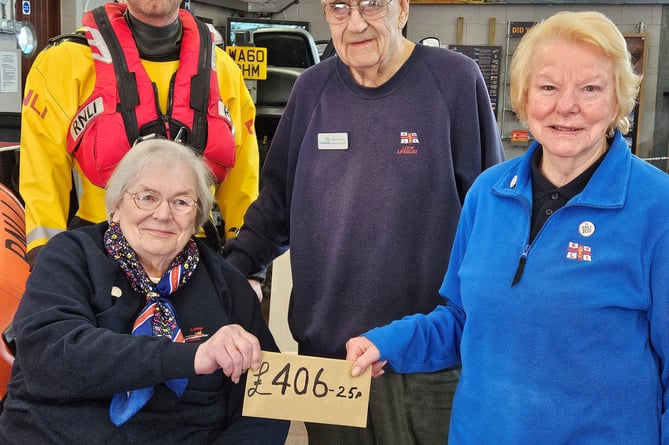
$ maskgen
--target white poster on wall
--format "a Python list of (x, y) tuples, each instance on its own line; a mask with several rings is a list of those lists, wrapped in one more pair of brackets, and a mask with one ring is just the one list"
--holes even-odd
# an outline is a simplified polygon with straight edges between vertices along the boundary
[(0, 51), (0, 93), (19, 93), (19, 61), (18, 52), (14, 51)]

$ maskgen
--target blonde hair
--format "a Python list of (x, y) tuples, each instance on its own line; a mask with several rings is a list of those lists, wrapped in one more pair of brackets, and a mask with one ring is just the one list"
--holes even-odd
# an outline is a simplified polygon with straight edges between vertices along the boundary
[(554, 15), (531, 28), (522, 39), (514, 53), (510, 69), (510, 95), (513, 108), (522, 122), (527, 123), (527, 102), (528, 82), (531, 75), (531, 64), (535, 49), (544, 42), (561, 40), (593, 45), (612, 61), (618, 112), (613, 124), (613, 128), (618, 128), (624, 135), (629, 129), (628, 114), (634, 109), (642, 76), (635, 74), (624, 37), (613, 22), (603, 14), (593, 11), (576, 12), (564, 11)]
[(114, 211), (121, 201), (129, 186), (137, 182), (144, 171), (157, 165), (164, 167), (180, 165), (187, 166), (196, 176), (197, 213), (195, 223), (195, 231), (199, 230), (208, 219), (214, 202), (212, 187), (214, 183), (213, 176), (209, 167), (204, 160), (189, 147), (180, 143), (165, 139), (149, 139), (136, 143), (122, 159), (111, 176), (106, 187), (105, 204), (110, 221)]

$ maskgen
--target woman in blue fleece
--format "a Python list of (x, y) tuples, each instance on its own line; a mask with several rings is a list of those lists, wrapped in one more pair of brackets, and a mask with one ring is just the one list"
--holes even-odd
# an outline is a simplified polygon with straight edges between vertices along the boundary
[(374, 363), (374, 374), (382, 373), (380, 365), (387, 361), (394, 370), (407, 373), (437, 370), (462, 362), (462, 371), (453, 406), (449, 444), (669, 444), (667, 405), (669, 334), (669, 175), (631, 154), (622, 136), (629, 128), (627, 116), (633, 107), (640, 79), (633, 72), (623, 36), (609, 19), (597, 12), (561, 12), (534, 27), (519, 44), (511, 66), (511, 92), (514, 108), (536, 139), (525, 155), (490, 168), (477, 179), (466, 197), (448, 269), (439, 293), (448, 301), (429, 314), (409, 316), (350, 340), (346, 345), (354, 376)]

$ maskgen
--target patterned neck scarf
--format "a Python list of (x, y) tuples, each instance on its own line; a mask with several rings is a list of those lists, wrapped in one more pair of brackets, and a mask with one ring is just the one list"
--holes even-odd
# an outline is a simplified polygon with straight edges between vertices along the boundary
[[(152, 282), (122, 233), (118, 223), (112, 221), (104, 235), (104, 243), (107, 253), (118, 262), (134, 291), (146, 295), (146, 304), (134, 324), (132, 335), (166, 336), (174, 342), (184, 342), (184, 337), (178, 325), (174, 308), (167, 297), (190, 279), (199, 262), (199, 251), (194, 241), (190, 240), (169, 266), (167, 271), (156, 285)], [(110, 405), (110, 419), (119, 427), (133, 416), (150, 400), (154, 391), (153, 386), (141, 389), (115, 394)], [(186, 378), (168, 380), (164, 384), (179, 396), (183, 394), (188, 381)]]
[(157, 293), (164, 298), (174, 292), (180, 286), (186, 283), (191, 277), (199, 262), (199, 251), (194, 241), (190, 240), (182, 251), (177, 255), (168, 268), (168, 270), (157, 285), (150, 280), (144, 268), (138, 260), (134, 251), (129, 245), (122, 232), (118, 223), (112, 221), (104, 236), (104, 243), (107, 253), (118, 262), (120, 267), (124, 272), (133, 290), (148, 297), (149, 293)]

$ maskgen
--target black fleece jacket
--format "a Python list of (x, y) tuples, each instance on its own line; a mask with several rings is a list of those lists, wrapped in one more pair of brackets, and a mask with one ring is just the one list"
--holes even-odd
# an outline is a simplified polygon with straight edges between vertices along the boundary
[[(210, 375), (195, 375), (194, 358), (197, 347), (223, 325), (237, 323), (258, 337), (263, 350), (274, 351), (278, 349), (262, 317), (258, 300), (243, 275), (216, 253), (198, 241), (201, 261), (189, 282), (170, 296), (187, 343), (175, 344), (164, 338), (130, 335), (134, 319), (145, 304), (144, 296), (134, 292), (117, 263), (106, 254), (102, 240), (107, 223), (60, 233), (45, 246), (27, 282), (26, 289), (13, 323), (16, 334), (17, 354), (0, 423), (0, 443), (7, 444), (104, 444), (215, 444), (284, 444), (289, 422), (241, 416), (245, 379), (234, 385), (220, 370)], [(116, 428), (109, 419), (109, 404), (114, 393), (155, 385), (155, 394), (149, 403), (124, 425)], [(162, 384), (166, 379), (189, 378), (186, 392), (179, 398)]]

